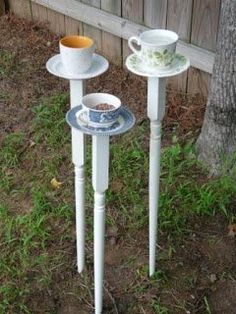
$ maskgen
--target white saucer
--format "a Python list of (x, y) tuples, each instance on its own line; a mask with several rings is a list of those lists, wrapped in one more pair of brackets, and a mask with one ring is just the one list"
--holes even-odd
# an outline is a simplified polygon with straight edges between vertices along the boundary
[(190, 60), (184, 56), (180, 54), (176, 53), (172, 63), (168, 67), (164, 68), (155, 68), (151, 69), (147, 67), (139, 57), (135, 54), (131, 54), (126, 60), (126, 67), (132, 72), (136, 74), (141, 76), (152, 77), (169, 77), (180, 74), (188, 69), (190, 65)]
[(49, 72), (54, 75), (60, 77), (67, 79), (75, 80), (88, 79), (98, 76), (105, 72), (108, 69), (109, 65), (108, 61), (102, 56), (97, 54), (93, 55), (92, 65), (91, 66), (87, 72), (76, 75), (71, 75), (65, 72), (61, 61), (61, 57), (59, 53), (49, 59), (46, 64), (46, 67)]
[(102, 135), (107, 136), (118, 135), (126, 132), (133, 127), (133, 126), (135, 122), (135, 118), (133, 114), (127, 109), (123, 107), (120, 110), (120, 114), (116, 122), (112, 125), (108, 127), (94, 127), (93, 125), (89, 124), (87, 120), (85, 119), (84, 118), (83, 113), (85, 113), (81, 111), (82, 107), (81, 105), (73, 108), (67, 112), (66, 117), (67, 123), (72, 127), (86, 134), (91, 135)]

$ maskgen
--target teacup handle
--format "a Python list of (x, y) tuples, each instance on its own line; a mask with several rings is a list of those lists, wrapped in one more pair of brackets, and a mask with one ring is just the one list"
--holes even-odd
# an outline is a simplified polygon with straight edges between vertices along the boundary
[(140, 56), (141, 52), (141, 50), (137, 50), (134, 46), (133, 43), (134, 41), (137, 45), (141, 46), (140, 39), (138, 37), (134, 36), (133, 36), (129, 38), (128, 43), (128, 44), (130, 48), (136, 55)]
[(78, 117), (80, 115), (85, 114), (84, 117), (86, 121), (84, 122), (88, 122), (88, 110), (85, 108), (83, 108), (77, 112), (76, 116)]

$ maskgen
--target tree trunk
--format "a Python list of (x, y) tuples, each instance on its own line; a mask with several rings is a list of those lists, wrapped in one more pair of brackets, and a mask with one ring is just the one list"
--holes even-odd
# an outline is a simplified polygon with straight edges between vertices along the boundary
[(196, 144), (198, 156), (201, 161), (208, 166), (211, 173), (215, 175), (219, 174), (224, 170), (231, 171), (233, 165), (235, 168), (236, 154), (236, 0), (222, 0), (221, 11), (215, 62), (212, 76), (211, 87), (208, 100), (203, 124), (201, 132)]

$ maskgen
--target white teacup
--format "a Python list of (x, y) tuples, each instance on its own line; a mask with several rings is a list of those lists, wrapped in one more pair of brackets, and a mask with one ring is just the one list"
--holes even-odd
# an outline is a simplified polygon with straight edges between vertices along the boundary
[[(117, 120), (120, 113), (121, 106), (121, 102), (119, 98), (111, 94), (105, 93), (93, 93), (83, 96), (81, 102), (83, 107), (79, 114), (84, 113), (87, 121), (91, 126), (100, 127), (108, 127), (114, 124)], [(102, 106), (103, 108), (97, 108), (98, 105)], [(105, 108), (107, 106), (110, 108)]]
[(67, 74), (74, 75), (85, 73), (90, 67), (92, 63), (93, 54), (95, 50), (95, 46), (94, 42), (91, 38), (84, 36), (79, 36), (75, 35), (73, 36), (67, 36), (61, 39), (59, 45), (60, 49), (60, 53), (63, 66)]
[[(141, 33), (139, 37), (133, 36), (129, 39), (128, 43), (131, 50), (143, 61), (146, 66), (151, 68), (155, 67), (160, 68), (164, 68), (169, 66), (173, 60), (176, 49), (176, 45), (178, 40), (178, 35), (174, 32), (168, 30), (160, 29), (156, 29), (154, 30), (146, 31)], [(140, 50), (138, 50), (134, 47), (133, 42), (140, 46)]]

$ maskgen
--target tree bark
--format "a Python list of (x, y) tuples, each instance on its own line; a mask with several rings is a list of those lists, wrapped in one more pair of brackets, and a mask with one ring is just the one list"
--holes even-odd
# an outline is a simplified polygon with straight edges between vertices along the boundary
[(236, 158), (236, 0), (222, 0), (221, 11), (215, 62), (212, 75), (211, 86), (201, 133), (197, 141), (196, 146), (199, 160), (206, 164), (209, 169), (211, 174), (216, 175), (221, 173), (225, 170), (230, 171), (235, 164)]

